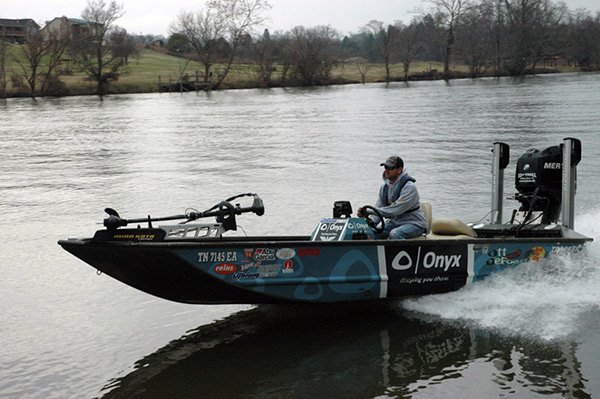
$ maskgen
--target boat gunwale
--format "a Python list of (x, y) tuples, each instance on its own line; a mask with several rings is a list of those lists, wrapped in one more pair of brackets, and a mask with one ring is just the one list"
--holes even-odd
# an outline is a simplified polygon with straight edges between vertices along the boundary
[(252, 237), (226, 237), (211, 239), (194, 239), (171, 241), (95, 241), (91, 238), (58, 240), (58, 244), (62, 246), (67, 245), (82, 245), (127, 247), (129, 246), (154, 248), (159, 247), (172, 247), (177, 248), (214, 246), (219, 247), (228, 247), (240, 245), (269, 246), (304, 246), (308, 247), (321, 246), (329, 247), (334, 246), (396, 246), (404, 245), (408, 246), (437, 244), (442, 245), (473, 244), (518, 243), (577, 243), (586, 244), (593, 241), (593, 238), (585, 236), (572, 232), (578, 236), (564, 237), (506, 237), (472, 238), (438, 238), (417, 238), (406, 240), (388, 240), (384, 239), (376, 240), (321, 241), (310, 241), (310, 236), (274, 236)]

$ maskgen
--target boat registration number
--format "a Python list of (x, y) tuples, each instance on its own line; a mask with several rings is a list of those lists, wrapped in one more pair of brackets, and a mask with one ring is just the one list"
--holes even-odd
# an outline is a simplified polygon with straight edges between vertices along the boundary
[(219, 262), (233, 262), (237, 261), (237, 252), (233, 251), (221, 251), (219, 252), (198, 252), (198, 262), (202, 263)]

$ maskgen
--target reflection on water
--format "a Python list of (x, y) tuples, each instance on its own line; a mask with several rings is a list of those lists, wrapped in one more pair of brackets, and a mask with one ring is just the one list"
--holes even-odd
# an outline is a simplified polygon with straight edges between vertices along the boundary
[[(381, 397), (477, 397), (520, 396), (524, 393), (584, 398), (589, 397), (576, 356), (577, 343), (554, 343), (523, 338), (509, 339), (492, 331), (432, 320), (422, 320), (390, 303), (386, 305), (379, 304), (311, 306), (263, 306), (235, 314), (214, 324), (202, 326), (136, 362), (134, 371), (113, 380), (103, 388), (105, 398), (186, 398), (209, 397), (245, 398), (358, 398)], [(463, 378), (471, 379), (469, 384), (453, 382)]]

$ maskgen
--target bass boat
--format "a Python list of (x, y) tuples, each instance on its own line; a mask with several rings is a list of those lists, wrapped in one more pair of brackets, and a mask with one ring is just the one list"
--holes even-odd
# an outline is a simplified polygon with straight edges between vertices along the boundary
[[(561, 144), (541, 150), (530, 149), (517, 160), (515, 179), (519, 207), (513, 211), (509, 221), (503, 222), (504, 171), (509, 162), (509, 145), (499, 142), (493, 143), (492, 194), (490, 219), (484, 223), (467, 223), (454, 219), (431, 219), (431, 205), (421, 204), (429, 223), (428, 234), (409, 240), (382, 240), (375, 235), (384, 228), (378, 221), (376, 208), (367, 206), (371, 213), (365, 218), (353, 217), (350, 201), (335, 201), (333, 215), (319, 220), (310, 236), (227, 236), (227, 232), (237, 230), (236, 217), (248, 213), (264, 215), (264, 204), (258, 194), (246, 193), (231, 197), (202, 212), (188, 211), (180, 215), (134, 219), (122, 218), (115, 210), (108, 208), (104, 226), (92, 238), (59, 240), (59, 244), (67, 251), (102, 272), (128, 285), (160, 298), (190, 304), (313, 302), (317, 303), (390, 299), (450, 292), (499, 271), (527, 262), (536, 262), (561, 252), (577, 251), (592, 239), (574, 231), (574, 204), (577, 166), (581, 158), (581, 142), (567, 137)], [(234, 202), (243, 197), (249, 197), (247, 207)], [(157, 225), (168, 221), (181, 221), (175, 224)], [(205, 223), (207, 218), (214, 218), (214, 222)]]

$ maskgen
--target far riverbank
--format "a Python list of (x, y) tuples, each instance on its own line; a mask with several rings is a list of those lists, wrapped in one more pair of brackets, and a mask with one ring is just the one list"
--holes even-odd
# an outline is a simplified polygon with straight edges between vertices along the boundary
[[(143, 50), (137, 58), (132, 60), (123, 69), (117, 80), (110, 82), (107, 94), (153, 93), (162, 91), (175, 92), (214, 90), (215, 88), (203, 83), (200, 71), (202, 67), (196, 63), (185, 64), (182, 59), (150, 50)], [(450, 76), (444, 76), (442, 63), (420, 61), (412, 63), (407, 79), (404, 78), (404, 72), (401, 64), (391, 64), (390, 69), (390, 82), (454, 79), (489, 77), (500, 76), (486, 71), (474, 77), (465, 65), (452, 65)], [(287, 87), (296, 87), (293, 82), (282, 77), (282, 66), (278, 65), (273, 68), (271, 79), (268, 84), (260, 83), (254, 65), (240, 63), (234, 65), (218, 90)], [(328, 81), (322, 82), (318, 85), (330, 85), (372, 83), (386, 83), (385, 68), (383, 64), (372, 64), (345, 62), (335, 66)], [(60, 97), (96, 94), (96, 83), (82, 73), (70, 70), (63, 72), (51, 90), (43, 95), (36, 94), (36, 97)], [(29, 88), (24, 84), (23, 79), (11, 78), (7, 83), (6, 98), (17, 97), (32, 97)], [(581, 68), (564, 66), (538, 68), (528, 71), (527, 75), (571, 72), (584, 72)], [(19, 68), (15, 65), (8, 65), (7, 76), (19, 76)], [(220, 73), (217, 67), (216, 74)]]

